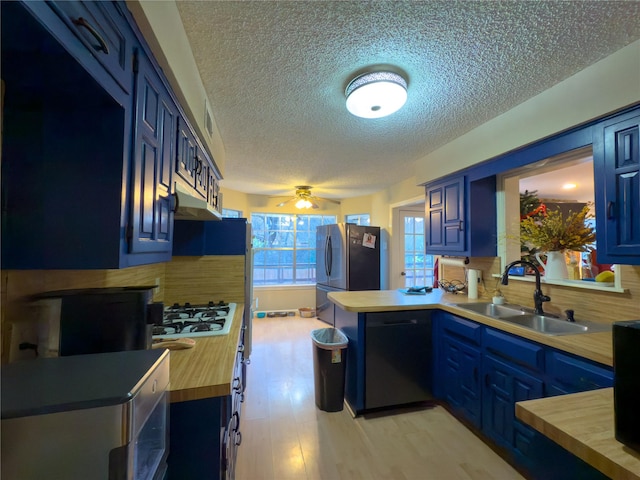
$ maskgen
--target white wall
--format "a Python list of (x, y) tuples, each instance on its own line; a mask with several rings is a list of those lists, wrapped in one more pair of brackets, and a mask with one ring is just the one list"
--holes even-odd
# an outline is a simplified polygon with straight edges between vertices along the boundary
[(257, 311), (281, 311), (296, 310), (302, 307), (309, 307), (316, 308), (315, 284), (311, 286), (272, 287), (254, 287), (254, 298), (258, 303)]
[(640, 101), (640, 40), (633, 43), (505, 113), (491, 120), (424, 157), (416, 162), (416, 180), (422, 184), (520, 147), (636, 103)]
[(213, 136), (209, 136), (205, 127), (205, 109), (210, 103), (200, 77), (175, 1), (171, 0), (127, 0), (126, 4), (133, 15), (148, 44), (175, 92), (188, 118), (198, 132), (201, 139), (207, 144), (216, 164), (224, 177), (225, 157), (224, 145), (213, 115), (211, 116), (213, 123)]

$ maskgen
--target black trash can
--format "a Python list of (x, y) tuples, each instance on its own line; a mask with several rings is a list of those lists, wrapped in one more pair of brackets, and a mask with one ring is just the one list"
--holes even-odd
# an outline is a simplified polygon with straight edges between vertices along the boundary
[(342, 332), (334, 328), (323, 328), (311, 331), (314, 348), (313, 361), (314, 365), (315, 398), (316, 406), (323, 411), (332, 412), (342, 411), (343, 407), (346, 364), (346, 351), (348, 339)]

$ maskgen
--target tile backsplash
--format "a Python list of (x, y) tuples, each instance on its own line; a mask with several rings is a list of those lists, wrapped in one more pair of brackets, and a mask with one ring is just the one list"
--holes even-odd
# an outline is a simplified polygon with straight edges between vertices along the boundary
[[(624, 293), (610, 292), (598, 290), (591, 290), (548, 284), (543, 284), (542, 288), (543, 292), (551, 297), (551, 301), (544, 304), (545, 311), (562, 316), (565, 309), (574, 309), (576, 320), (580, 319), (606, 323), (610, 323), (620, 320), (631, 320), (640, 319), (640, 266), (619, 265)], [(528, 306), (533, 306), (533, 294), (534, 286), (531, 282), (511, 281), (507, 286), (499, 285), (499, 278), (494, 278), (493, 274), (501, 274), (500, 259), (496, 257), (488, 258), (471, 258), (467, 268), (482, 270), (482, 282), (477, 289), (480, 301), (490, 301), (496, 287), (499, 287), (507, 302)], [(443, 266), (441, 278), (448, 280), (454, 280), (465, 281), (466, 276), (465, 269), (460, 267)]]

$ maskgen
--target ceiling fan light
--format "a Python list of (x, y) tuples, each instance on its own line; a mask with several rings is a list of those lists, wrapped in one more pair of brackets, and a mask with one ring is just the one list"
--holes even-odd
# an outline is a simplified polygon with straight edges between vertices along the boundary
[(349, 112), (356, 116), (364, 118), (379, 118), (387, 116), (399, 110), (405, 103), (407, 99), (407, 84), (405, 79), (399, 74), (385, 71), (366, 73), (355, 78), (348, 85), (345, 92), (347, 98), (346, 105)]
[(308, 199), (302, 198), (295, 203), (296, 208), (301, 209), (307, 209), (312, 207), (314, 205)]

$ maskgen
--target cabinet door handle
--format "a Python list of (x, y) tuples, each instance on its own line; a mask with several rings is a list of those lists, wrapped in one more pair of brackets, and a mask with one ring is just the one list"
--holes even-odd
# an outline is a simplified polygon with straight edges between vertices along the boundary
[(485, 376), (485, 383), (486, 387), (489, 387), (490, 385), (490, 376), (488, 372)]
[(463, 231), (464, 227), (463, 229), (463, 222), (461, 219), (459, 222), (459, 230), (462, 231)]
[(177, 210), (179, 205), (179, 201), (178, 197), (176, 193), (174, 193), (170, 195), (170, 202), (171, 200), (170, 210), (171, 212), (176, 213)]
[(72, 20), (73, 24), (77, 26), (85, 28), (95, 39), (99, 45), (94, 48), (98, 51), (102, 50), (105, 54), (109, 55), (109, 49), (106, 43), (102, 37), (98, 32), (87, 20), (80, 16), (79, 18)]
[(242, 442), (242, 435), (240, 431), (237, 431), (235, 437), (235, 444), (236, 446), (240, 446)]
[(242, 385), (239, 377), (235, 377), (233, 381), (233, 390), (238, 392), (241, 391), (242, 387)]
[(610, 200), (607, 204), (607, 218), (609, 219), (613, 219), (614, 217), (614, 212), (615, 202), (611, 201)]
[(237, 434), (238, 432), (239, 434), (240, 421), (239, 414), (236, 412), (233, 413), (234, 421), (234, 426), (232, 430)]

